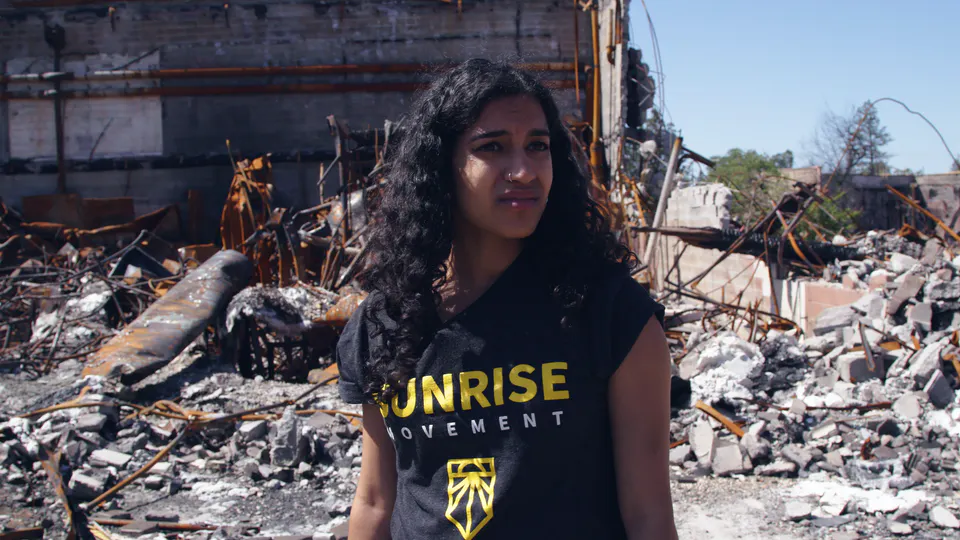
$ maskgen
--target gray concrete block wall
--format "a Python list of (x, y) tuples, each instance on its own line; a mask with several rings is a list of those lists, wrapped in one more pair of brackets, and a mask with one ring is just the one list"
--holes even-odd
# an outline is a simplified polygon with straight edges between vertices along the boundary
[[(454, 5), (431, 0), (398, 1), (358, 1), (343, 3), (276, 1), (253, 4), (193, 3), (118, 3), (111, 21), (107, 4), (67, 9), (22, 9), (0, 15), (0, 60), (53, 57), (43, 38), (43, 21), (60, 24), (66, 29), (66, 57), (112, 54), (136, 56), (159, 49), (161, 68), (232, 67), (280, 65), (454, 62), (477, 56), (534, 62), (574, 60), (573, 5), (553, 0), (495, 0), (465, 3), (461, 16)], [(163, 153), (172, 154), (222, 153), (227, 137), (237, 149), (249, 153), (332, 148), (324, 118), (331, 113), (348, 120), (352, 126), (382, 125), (384, 118), (396, 119), (410, 103), (410, 93), (389, 93), (248, 95), (163, 98)], [(426, 80), (423, 74), (397, 74), (230, 80), (165, 81), (163, 85), (215, 85), (304, 82), (405, 82)], [(579, 57), (590, 60), (589, 15), (580, 13)], [(578, 112), (573, 90), (556, 92), (567, 114)]]
[(674, 190), (668, 199), (664, 226), (693, 227), (711, 227), (720, 229), (728, 227), (731, 219), (730, 212), (733, 196), (729, 188), (721, 184), (703, 184)]

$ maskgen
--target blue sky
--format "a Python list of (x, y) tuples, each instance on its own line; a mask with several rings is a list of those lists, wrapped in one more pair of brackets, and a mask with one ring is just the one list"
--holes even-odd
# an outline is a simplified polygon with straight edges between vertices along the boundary
[[(793, 1), (773, 0), (646, 0), (659, 42), (664, 77), (662, 86), (669, 118), (681, 131), (686, 146), (706, 156), (721, 155), (734, 146), (773, 154), (790, 148), (797, 158), (796, 165), (806, 165), (811, 139), (825, 111), (845, 112), (865, 101), (886, 96), (898, 99), (933, 121), (955, 153), (960, 153), (960, 35), (960, 1), (822, 0)], [(933, 173), (949, 171), (952, 160), (931, 128), (921, 119), (888, 102), (877, 104), (878, 115), (894, 140), (885, 149), (892, 154), (890, 165)], [(631, 43), (642, 50), (645, 62), (656, 71), (649, 27), (640, 0), (631, 1)]]

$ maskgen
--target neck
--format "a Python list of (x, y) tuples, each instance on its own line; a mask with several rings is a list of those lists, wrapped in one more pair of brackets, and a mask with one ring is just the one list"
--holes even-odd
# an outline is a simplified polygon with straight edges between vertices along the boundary
[(521, 239), (506, 239), (469, 227), (457, 227), (451, 250), (450, 265), (453, 280), (459, 289), (473, 290), (485, 288), (497, 278), (516, 258), (524, 247)]

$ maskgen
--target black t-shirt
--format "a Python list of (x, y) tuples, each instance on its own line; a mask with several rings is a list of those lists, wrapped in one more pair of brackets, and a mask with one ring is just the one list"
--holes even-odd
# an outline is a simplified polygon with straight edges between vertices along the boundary
[[(479, 299), (441, 326), (427, 346), (406, 389), (380, 409), (395, 447), (398, 476), (397, 494), (390, 529), (394, 540), (448, 539), (452, 540), (530, 538), (610, 539), (626, 537), (617, 502), (615, 471), (608, 408), (608, 382), (653, 314), (662, 322), (663, 310), (624, 270), (609, 274), (587, 299), (581, 321), (571, 329), (561, 328), (562, 311), (538, 276), (526, 253), (522, 253)], [(357, 310), (345, 328), (337, 347), (341, 397), (350, 404), (368, 402), (363, 376), (368, 353), (380, 340), (362, 315), (372, 302), (367, 301)]]

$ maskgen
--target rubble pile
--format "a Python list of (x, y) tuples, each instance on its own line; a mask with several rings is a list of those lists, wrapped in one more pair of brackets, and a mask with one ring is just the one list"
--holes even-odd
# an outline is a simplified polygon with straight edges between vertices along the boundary
[[(343, 538), (360, 464), (359, 413), (337, 409), (336, 386), (323, 386), (311, 397), (267, 414), (249, 413), (229, 421), (208, 423), (203, 429), (192, 429), (178, 417), (220, 419), (235, 413), (229, 409), (250, 405), (263, 410), (265, 399), (279, 400), (281, 405), (308, 386), (242, 378), (233, 373), (215, 370), (205, 373), (201, 381), (178, 388), (179, 405), (163, 399), (149, 407), (131, 406), (107, 394), (87, 393), (65, 404), (0, 421), (0, 480), (11, 489), (5, 499), (35, 511), (46, 528), (64, 527), (42, 461), (50, 459), (46, 449), (59, 448), (59, 470), (70, 502), (90, 511), (90, 521), (116, 527), (118, 532), (135, 536), (179, 527), (196, 529), (181, 538), (198, 538), (302, 534), (296, 538)], [(73, 386), (106, 389), (110, 384), (89, 377)], [(17, 529), (20, 520), (14, 518), (4, 523), (7, 529)], [(20, 518), (39, 519), (28, 510)], [(281, 520), (283, 512), (290, 512), (289, 520)]]
[[(675, 378), (689, 384), (691, 403), (675, 403), (670, 460), (685, 477), (746, 474), (802, 478), (790, 495), (796, 498), (786, 505), (785, 516), (793, 521), (837, 527), (861, 517), (871, 517), (872, 537), (911, 534), (932, 538), (955, 534), (960, 525), (954, 494), (960, 487), (957, 469), (960, 456), (960, 400), (957, 396), (960, 353), (957, 328), (960, 317), (960, 262), (934, 238), (921, 245), (899, 236), (871, 232), (859, 244), (869, 256), (861, 261), (834, 261), (826, 273), (857, 283), (867, 294), (853, 304), (825, 309), (817, 318), (812, 335), (801, 336), (797, 329), (770, 330), (751, 339), (752, 328), (729, 317), (714, 317), (709, 321), (672, 323), (671, 332), (686, 331), (685, 351), (679, 352)], [(668, 313), (691, 313), (698, 306), (671, 304)]]
[[(0, 203), (0, 482), (12, 487), (0, 496), (0, 531), (18, 537), (104, 538), (175, 532), (182, 538), (236, 537), (343, 538), (359, 466), (359, 409), (344, 406), (337, 397), (332, 353), (340, 330), (364, 297), (353, 280), (364, 264), (367, 198), (375, 195), (380, 177), (360, 174), (377, 166), (384, 147), (372, 138), (369, 153), (360, 144), (345, 160), (371, 159), (353, 164), (341, 194), (315, 207), (297, 210), (273, 207), (272, 167), (268, 157), (238, 161), (221, 220), (220, 245), (187, 243), (175, 206), (133, 219), (131, 199), (84, 200), (74, 195), (41, 196), (31, 203), (32, 218)], [(124, 206), (129, 222), (88, 229), (93, 213), (82, 210), (97, 205)], [(62, 210), (79, 207), (80, 218)]]

